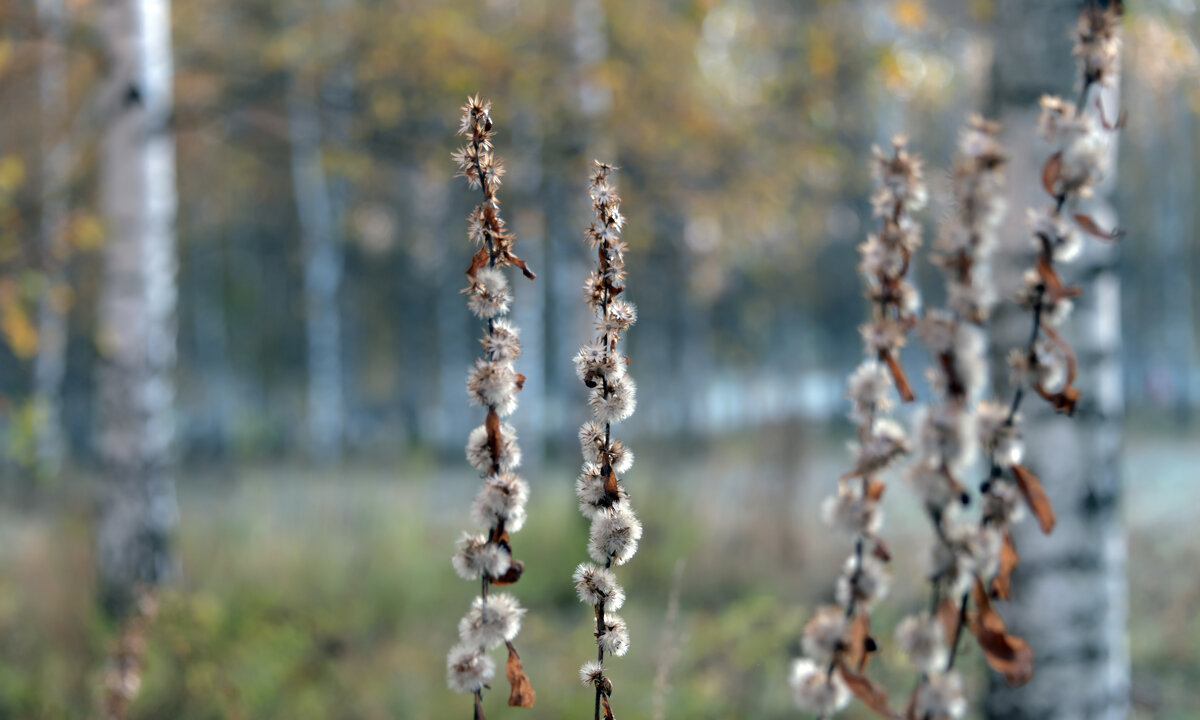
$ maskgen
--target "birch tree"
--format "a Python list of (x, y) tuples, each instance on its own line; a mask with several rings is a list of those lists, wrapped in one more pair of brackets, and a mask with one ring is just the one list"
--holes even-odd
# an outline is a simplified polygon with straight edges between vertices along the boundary
[[(1083, 255), (1073, 264), (1071, 281), (1084, 289), (1068, 331), (1079, 360), (1078, 377), (1084, 400), (1074, 418), (1055, 414), (1036, 403), (1026, 403), (1027, 464), (1037, 471), (1059, 517), (1053, 536), (1041, 537), (1034, 523), (1021, 524), (1013, 534), (1022, 560), (1014, 576), (1013, 602), (1003, 608), (1012, 630), (1032, 644), (1037, 668), (1031, 683), (1016, 689), (993, 677), (986, 705), (989, 718), (1015, 720), (1020, 718), (1114, 720), (1130, 716), (1130, 670), (1126, 633), (1127, 617), (1126, 542), (1119, 515), (1123, 401), (1120, 368), (1120, 290), (1115, 269), (1115, 246), (1089, 241)], [(997, 4), (992, 113), (1005, 127), (1004, 145), (1014, 149), (1009, 176), (1035, 178), (1045, 157), (1034, 137), (1039, 97), (1048, 91), (1070, 96), (1076, 74), (1069, 35), (1082, 4), (1073, 0), (1013, 0)], [(1021, 344), (1028, 324), (998, 318), (994, 348), (1001, 354)], [(1046, 201), (1036, 183), (1011, 183), (1009, 208), (1037, 207)], [(1102, 184), (1087, 209), (1103, 226), (1114, 227), (1115, 219), (1103, 196), (1111, 189)], [(1024, 249), (1028, 232), (1020, 222), (1009, 222), (1006, 247)], [(1118, 106), (1115, 88), (1106, 88), (1100, 96), (1111, 118)]]
[(340, 343), (341, 325), (337, 302), (342, 273), (342, 257), (340, 245), (335, 236), (338, 227), (322, 161), (320, 123), (314, 89), (294, 71), (289, 78), (287, 105), (293, 191), (300, 224), (303, 265), (308, 378), (307, 385), (307, 427), (310, 456), (324, 462), (335, 459), (340, 452), (344, 424)]
[(100, 421), (98, 449), (105, 466), (106, 480), (99, 525), (98, 550), (102, 597), (110, 611), (125, 611), (136, 585), (158, 583), (170, 574), (172, 567), (169, 540), (177, 515), (169, 453), (174, 433), (173, 404), (174, 397), (176, 276), (175, 233), (176, 195), (173, 139), (170, 128), (172, 77), (169, 0), (109, 0), (102, 9), (101, 30), (112, 61), (104, 90), (108, 110), (100, 144), (100, 202), (107, 226), (104, 254), (104, 280), (98, 307), (100, 364), (97, 377)]
[(66, 189), (69, 177), (69, 146), (65, 127), (68, 99), (65, 30), (66, 11), (62, 0), (37, 0), (37, 14), (45, 34), (39, 70), (39, 98), (42, 133), (42, 163), (40, 175), (41, 215), (39, 225), (39, 244), (44, 277), (37, 318), (39, 343), (33, 371), (35, 412), (38, 425), (36, 457), (40, 471), (50, 476), (57, 475), (61, 467), (64, 451), (62, 425), (61, 391), (65, 370), (67, 331), (61, 293), (63, 287), (66, 246), (65, 232), (68, 212)]

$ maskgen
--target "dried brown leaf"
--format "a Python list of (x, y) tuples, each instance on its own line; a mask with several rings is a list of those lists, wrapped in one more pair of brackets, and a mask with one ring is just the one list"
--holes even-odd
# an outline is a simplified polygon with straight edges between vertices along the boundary
[(886, 484), (878, 479), (871, 479), (867, 484), (866, 489), (864, 494), (866, 498), (871, 501), (878, 502), (882, 497), (886, 489)]
[(509, 707), (522, 707), (526, 708), (533, 707), (536, 694), (532, 687), (528, 678), (524, 671), (518, 654), (511, 642), (506, 642), (508, 653), (508, 658), (506, 662), (506, 677), (511, 687), (511, 691), (508, 703)]
[(1033, 674), (1033, 652), (1029, 645), (1021, 638), (1007, 633), (1002, 617), (992, 608), (982, 583), (977, 578), (974, 583), (973, 593), (976, 606), (976, 611), (969, 621), (970, 629), (977, 639), (989, 666), (1005, 675), (1006, 681), (1013, 686), (1019, 686), (1028, 682)]
[(1019, 489), (1026, 502), (1037, 519), (1043, 532), (1048, 535), (1053, 531), (1056, 523), (1055, 515), (1051, 504), (1037, 476), (1022, 465), (1013, 465), (1011, 469)]
[(1121, 230), (1117, 229), (1110, 231), (1103, 230), (1091, 216), (1077, 212), (1073, 217), (1078, 226), (1088, 234), (1098, 239), (1111, 242), (1120, 238), (1123, 234)]
[(937, 618), (942, 625), (947, 641), (951, 641), (957, 635), (960, 612), (960, 606), (956, 601), (949, 598), (944, 598), (938, 603), (937, 610)]
[(482, 247), (473, 255), (470, 267), (466, 270), (466, 275), (473, 280), (476, 276), (477, 271), (487, 265), (489, 259), (489, 255), (486, 248)]
[(869, 613), (861, 609), (851, 622), (844, 637), (844, 641), (846, 645), (845, 657), (849, 666), (857, 667), (858, 672), (862, 672), (869, 658), (869, 653), (867, 649), (867, 644), (870, 637), (870, 624)]
[(620, 489), (616, 473), (610, 469), (605, 477), (603, 486), (607, 499), (614, 502), (620, 498)]
[(1061, 171), (1063, 160), (1061, 152), (1057, 152), (1048, 159), (1042, 170), (1041, 177), (1043, 186), (1050, 195), (1056, 197), (1058, 192), (1054, 189)]
[(602, 694), (601, 699), (603, 711), (603, 716), (604, 720), (615, 720), (610, 704), (606, 696)]
[(1011, 581), (1011, 575), (1019, 562), (1019, 556), (1017, 552), (1010, 533), (1006, 531), (1003, 535), (1003, 540), (1000, 551), (999, 570), (993, 579), (991, 591), (993, 597), (1005, 600), (1010, 599)]
[(869, 708), (878, 715), (889, 720), (896, 720), (899, 716), (890, 709), (886, 692), (866, 677), (849, 670), (843, 660), (839, 658), (836, 662), (839, 671), (847, 686), (854, 695)]
[(502, 576), (490, 579), (490, 584), (497, 586), (502, 586), (514, 584), (519, 581), (523, 573), (524, 565), (522, 561), (513, 559), (508, 569)]

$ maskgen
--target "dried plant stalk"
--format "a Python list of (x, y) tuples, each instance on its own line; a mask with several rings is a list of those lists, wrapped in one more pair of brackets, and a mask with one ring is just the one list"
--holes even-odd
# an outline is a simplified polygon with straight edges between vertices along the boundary
[(535, 274), (514, 253), (515, 237), (506, 230), (496, 193), (505, 169), (493, 152), (490, 104), (474, 96), (465, 105), (459, 131), (469, 142), (453, 154), (460, 173), (471, 187), (482, 190), (483, 200), (468, 217), (468, 237), (478, 248), (467, 271), (467, 304), (473, 313), (487, 322), (482, 338), (483, 356), (477, 359), (466, 380), (471, 404), (487, 408), (485, 422), (470, 433), (466, 449), (467, 460), (480, 472), (484, 482), (471, 508), (471, 518), (482, 532), (465, 532), (451, 563), (462, 579), (480, 581), (480, 592), (459, 624), (460, 642), (451, 649), (447, 661), (447, 683), (453, 691), (473, 694), (475, 720), (482, 719), (482, 692), (496, 671), (488, 651), (503, 644), (507, 649), (506, 675), (511, 687), (509, 706), (532, 707), (535, 695), (512, 641), (518, 633), (525, 611), (510, 593), (489, 593), (489, 586), (517, 583), (525, 566), (515, 559), (510, 536), (524, 526), (529, 484), (514, 472), (520, 464), (520, 451), (513, 428), (500, 420), (516, 410), (518, 393), (526, 378), (515, 371), (513, 363), (521, 354), (518, 329), (506, 318), (513, 296), (502, 268), (513, 264), (532, 280)]
[(887, 713), (887, 696), (863, 674), (870, 655), (877, 647), (870, 630), (870, 609), (887, 592), (889, 551), (878, 533), (881, 521), (879, 503), (886, 486), (880, 475), (911, 449), (904, 427), (885, 415), (892, 405), (893, 389), (905, 402), (914, 398), (897, 356), (915, 319), (919, 296), (906, 277), (913, 254), (921, 242), (920, 227), (908, 213), (923, 206), (927, 196), (923, 181), (920, 159), (907, 152), (905, 138), (895, 137), (890, 152), (874, 148), (874, 175), (878, 188), (871, 202), (881, 228), (861, 245), (862, 269), (873, 318), (861, 328), (867, 357), (850, 376), (846, 394), (851, 403), (850, 417), (857, 423), (858, 442), (853, 446), (855, 466), (839, 479), (836, 494), (825, 501), (821, 510), (827, 524), (854, 537), (854, 549), (835, 588), (837, 604), (821, 607), (804, 628), (801, 644), (804, 656), (793, 661), (789, 678), (797, 706), (826, 718), (846, 706), (853, 694), (876, 712)]
[(947, 307), (928, 310), (918, 324), (918, 332), (934, 361), (926, 373), (934, 396), (916, 419), (914, 460), (906, 473), (936, 532), (929, 563), (931, 598), (928, 611), (906, 617), (897, 627), (895, 640), (921, 674), (909, 702), (912, 718), (959, 718), (967, 708), (962, 679), (952, 666), (965, 605), (960, 605), (977, 577), (995, 577), (1001, 565), (1002, 547), (1009, 542), (1008, 525), (1019, 517), (1022, 507), (1010, 486), (997, 484), (985, 498), (982, 523), (967, 522), (961, 515), (971, 498), (964, 477), (977, 459), (981, 443), (1002, 454), (1020, 456), (1019, 439), (1003, 430), (1004, 406), (979, 401), (987, 378), (984, 325), (994, 301), (994, 286), (990, 270), (999, 225), (1004, 217), (1003, 186), (1006, 155), (997, 138), (999, 127), (978, 117), (970, 119), (960, 136), (953, 176), (953, 206), (939, 233), (934, 261), (945, 280)]
[[(1068, 318), (1077, 289), (1063, 285), (1055, 265), (1077, 256), (1082, 243), (1081, 231), (1103, 240), (1115, 240), (1120, 232), (1103, 232), (1092, 218), (1072, 209), (1104, 175), (1108, 152), (1108, 134), (1120, 126), (1108, 124), (1098, 98), (1092, 112), (1087, 105), (1093, 88), (1113, 80), (1119, 49), (1120, 3), (1105, 9), (1086, 7), (1079, 19), (1074, 50), (1082, 78), (1079, 100), (1072, 105), (1055, 96), (1042, 97), (1038, 131), (1059, 148), (1043, 166), (1041, 181), (1054, 203), (1045, 209), (1029, 209), (1029, 220), (1037, 256), (1016, 301), (1032, 315), (1032, 329), (1026, 346), (1009, 354), (1014, 390), (1011, 403), (982, 402), (975, 408), (972, 433), (986, 454), (990, 472), (980, 486), (982, 504), (977, 526), (954, 521), (955, 505), (945, 487), (954, 479), (950, 473), (940, 473), (936, 453), (927, 453), (912, 470), (939, 535), (933, 561), (933, 591), (930, 613), (905, 619), (898, 631), (898, 639), (923, 674), (909, 702), (910, 716), (929, 719), (961, 717), (967, 710), (960, 679), (953, 669), (964, 628), (974, 634), (989, 665), (1015, 686), (1027, 682), (1034, 672), (1032, 648), (1024, 640), (1009, 633), (990, 599), (1009, 599), (1011, 574), (1020, 560), (1009, 529), (1028, 506), (1047, 535), (1055, 526), (1054, 513), (1037, 477), (1024, 466), (1019, 409), (1028, 389), (1047, 400), (1056, 411), (1072, 414), (1078, 401), (1073, 350), (1054, 328)], [(995, 128), (976, 121), (964, 136), (956, 180), (957, 212), (948, 225), (948, 238), (967, 224), (967, 208), (986, 209), (993, 201), (993, 192), (977, 193), (995, 184), (988, 178), (1003, 162), (1003, 153), (994, 142)], [(952, 362), (939, 353), (944, 408), (969, 402), (977, 386), (968, 382), (956, 388)], [(969, 306), (951, 307), (950, 317), (959, 324), (980, 322)], [(955, 301), (955, 265), (942, 256), (951, 302)], [(973, 193), (974, 203), (962, 202)], [(955, 481), (952, 492), (963, 487)]]
[(621, 608), (626, 596), (611, 567), (627, 563), (637, 551), (643, 528), (630, 506), (629, 496), (619, 477), (632, 467), (633, 455), (623, 442), (612, 438), (612, 425), (628, 418), (636, 407), (636, 386), (627, 371), (628, 360), (618, 349), (622, 336), (636, 320), (636, 307), (618, 296), (625, 291), (625, 255), (627, 247), (620, 235), (625, 220), (620, 211), (620, 199), (610, 181), (614, 167), (597, 161), (588, 188), (595, 216), (584, 237), (597, 254), (597, 264), (584, 283), (584, 300), (596, 316), (597, 341), (584, 344), (574, 358), (578, 378), (588, 387), (593, 419), (582, 426), (579, 435), (584, 464), (576, 486), (580, 511), (591, 523), (588, 551), (593, 563), (580, 563), (573, 576), (580, 601), (593, 607), (596, 627), (597, 660), (585, 663), (579, 673), (584, 686), (595, 688), (594, 718), (613, 716), (610, 703), (613, 685), (605, 673), (605, 655), (624, 655), (629, 647), (629, 630), (623, 619), (611, 611)]

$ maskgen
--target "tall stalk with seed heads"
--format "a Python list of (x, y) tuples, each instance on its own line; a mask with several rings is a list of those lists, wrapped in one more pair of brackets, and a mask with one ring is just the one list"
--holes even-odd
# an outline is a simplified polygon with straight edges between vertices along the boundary
[(584, 283), (584, 300), (596, 317), (597, 340), (584, 344), (574, 358), (578, 378), (590, 389), (588, 402), (594, 418), (582, 425), (579, 435), (584, 464), (576, 485), (580, 511), (591, 522), (588, 551), (593, 563), (580, 563), (573, 575), (579, 599), (594, 609), (597, 659), (584, 664), (579, 673), (583, 685), (595, 688), (594, 713), (596, 720), (612, 717), (610, 698), (614, 689), (604, 663), (606, 656), (623, 656), (629, 648), (629, 630), (624, 620), (613, 612), (621, 607), (626, 596), (612, 569), (629, 561), (637, 550), (643, 527), (630, 506), (628, 494), (619, 477), (632, 467), (633, 455), (622, 441), (613, 438), (612, 425), (628, 418), (636, 408), (635, 385), (627, 370), (627, 361), (618, 348), (625, 332), (636, 320), (636, 307), (617, 296), (625, 291), (625, 244), (620, 235), (625, 220), (620, 211), (620, 199), (610, 180), (615, 167), (597, 161), (588, 188), (595, 216), (584, 237), (597, 256), (597, 264)]
[(515, 264), (531, 280), (535, 275), (514, 253), (515, 237), (505, 229), (496, 192), (505, 170), (493, 152), (494, 129), (489, 104), (474, 96), (465, 104), (459, 133), (469, 139), (454, 155), (460, 174), (472, 189), (482, 190), (483, 200), (468, 216), (468, 238), (478, 248), (467, 271), (467, 304), (473, 313), (486, 322), (482, 338), (483, 353), (468, 373), (467, 391), (471, 404), (487, 408), (485, 422), (470, 433), (466, 449), (467, 460), (481, 473), (483, 483), (469, 513), (479, 531), (464, 533), (451, 564), (462, 579), (480, 582), (480, 592), (459, 624), (460, 642), (450, 650), (447, 661), (447, 683), (453, 691), (473, 694), (475, 720), (483, 720), (482, 693), (496, 670), (488, 651), (502, 644), (507, 648), (506, 676), (511, 686), (509, 706), (532, 707), (535, 695), (513, 643), (525, 611), (510, 593), (489, 593), (489, 587), (517, 583), (525, 566), (514, 557), (510, 534), (519, 531), (525, 522), (529, 485), (514, 472), (520, 464), (520, 451), (512, 425), (500, 421), (516, 410), (518, 393), (526, 378), (515, 371), (513, 363), (521, 354), (518, 329), (506, 318), (513, 296), (502, 268)]

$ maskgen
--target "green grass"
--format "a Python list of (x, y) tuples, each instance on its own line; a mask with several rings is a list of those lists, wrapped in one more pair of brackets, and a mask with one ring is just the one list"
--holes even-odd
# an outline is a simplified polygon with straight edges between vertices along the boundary
[[(417, 478), (362, 467), (331, 477), (287, 467), (243, 470), (235, 482), (190, 476), (182, 483), (179, 552), (184, 573), (161, 597), (161, 609), (150, 635), (147, 668), (134, 719), (469, 718), (470, 700), (444, 689), (444, 658), (476, 587), (457, 578), (448, 562), (474, 486), (470, 471), (429, 465)], [(632, 650), (610, 664), (616, 715), (624, 720), (651, 718), (664, 646), (678, 646), (664, 701), (667, 718), (795, 718), (784, 679), (800, 628), (816, 603), (825, 601), (846, 547), (823, 533), (812, 501), (824, 476), (822, 459), (804, 461), (800, 490), (783, 500), (770, 488), (759, 447), (745, 438), (685, 463), (677, 457), (640, 459), (634, 502), (647, 526), (641, 552), (618, 572), (629, 593), (623, 613), (631, 628)], [(0, 720), (88, 717), (112, 634), (94, 607), (89, 504), (68, 495), (31, 512), (0, 511)], [(534, 497), (526, 527), (513, 541), (528, 571), (512, 590), (530, 611), (516, 644), (539, 697), (533, 711), (508, 709), (502, 676), (484, 701), (489, 718), (590, 718), (591, 692), (578, 684), (577, 668), (593, 654), (589, 610), (576, 600), (569, 577), (575, 563), (585, 559), (586, 525), (573, 506), (571, 468), (547, 468), (533, 479)], [(1197, 558), (1186, 528), (1134, 527), (1131, 532), (1132, 644), (1139, 717), (1192, 718), (1200, 696), (1192, 680), (1200, 675)], [(900, 615), (921, 605), (920, 587), (905, 580), (900, 567), (892, 595), (874, 619), (888, 633)], [(913, 677), (889, 641), (871, 671), (898, 695), (910, 689)], [(900, 509), (886, 527), (897, 558), (925, 539)], [(678, 624), (665, 626), (674, 565), (685, 559)], [(985, 676), (973, 647), (963, 657), (972, 687), (979, 688)], [(866, 718), (860, 707), (844, 717)]]

